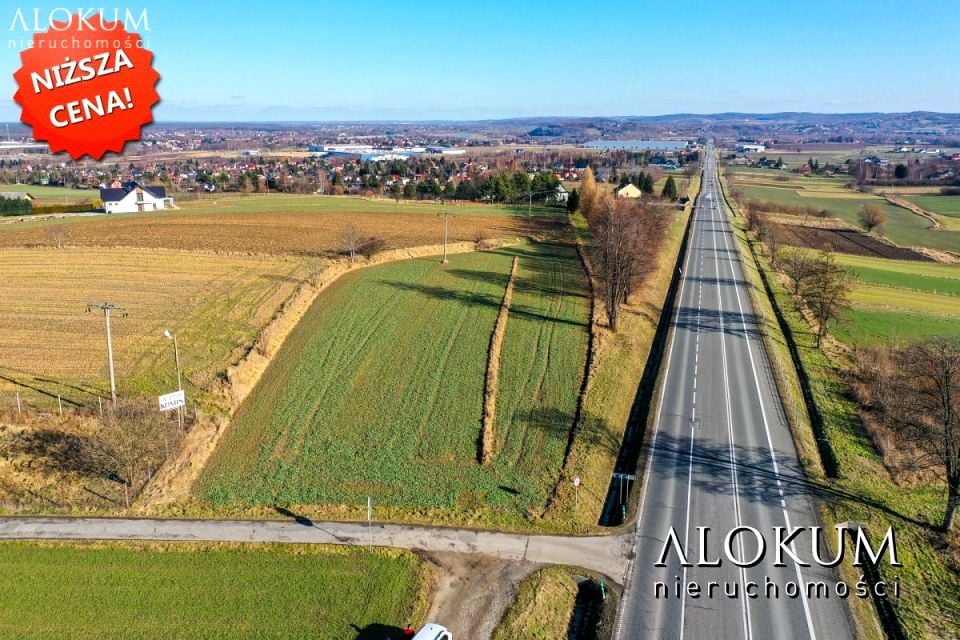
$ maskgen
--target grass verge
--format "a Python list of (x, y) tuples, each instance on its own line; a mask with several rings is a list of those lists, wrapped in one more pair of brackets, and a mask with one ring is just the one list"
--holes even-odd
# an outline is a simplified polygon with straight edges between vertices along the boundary
[[(700, 187), (700, 178), (697, 174), (688, 186), (691, 202), (681, 211), (670, 212), (673, 218), (655, 270), (646, 280), (621, 311), (620, 328), (616, 333), (610, 332), (599, 318), (594, 327), (594, 361), (589, 376), (577, 437), (572, 444), (568, 464), (571, 474), (581, 478), (578, 497), (569, 481), (559, 486), (556, 499), (559, 519), (567, 518), (569, 528), (580, 530), (592, 529), (601, 519), (608, 495), (611, 479), (632, 414), (659, 322), (695, 197)], [(582, 243), (589, 245), (589, 233), (585, 220), (578, 214), (573, 220), (575, 233)]]
[[(610, 637), (618, 603), (618, 596), (604, 587), (601, 593), (598, 578), (587, 575), (581, 570), (562, 566), (551, 566), (539, 570), (527, 577), (519, 586), (516, 598), (505, 614), (493, 635), (493, 640), (554, 640), (558, 638), (576, 637), (587, 639)], [(574, 614), (579, 606), (579, 615)]]

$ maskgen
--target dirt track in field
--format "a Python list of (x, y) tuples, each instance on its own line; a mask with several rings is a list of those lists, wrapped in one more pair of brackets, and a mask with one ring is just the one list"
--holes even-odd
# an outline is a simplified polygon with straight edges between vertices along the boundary
[(422, 553), (425, 560), (433, 564), (439, 574), (435, 586), (436, 590), (427, 619), (445, 625), (456, 638), (489, 639), (508, 607), (515, 599), (519, 583), (540, 565), (530, 562), (509, 562), (493, 557), (475, 554), (461, 554), (445, 552)]

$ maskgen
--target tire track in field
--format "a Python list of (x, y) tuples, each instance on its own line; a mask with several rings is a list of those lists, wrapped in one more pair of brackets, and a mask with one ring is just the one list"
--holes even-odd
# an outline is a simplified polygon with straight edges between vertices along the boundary
[[(335, 363), (331, 361), (335, 354), (340, 357), (334, 358), (340, 362), (353, 362), (363, 350), (385, 321), (393, 307), (394, 300), (403, 293), (398, 287), (383, 300), (369, 323), (353, 323), (352, 329), (367, 329), (359, 340), (354, 340), (355, 332), (351, 331), (345, 336), (336, 336), (329, 340), (323, 353), (320, 357), (319, 371), (329, 371)], [(304, 418), (292, 424), (286, 424), (279, 433), (272, 450), (272, 457), (285, 460), (288, 455), (295, 455), (301, 449), (306, 438), (317, 422), (317, 417), (326, 400), (335, 376), (327, 375), (315, 395), (314, 401), (308, 410), (301, 411)], [(345, 349), (337, 348), (345, 344), (355, 345), (346, 356)], [(418, 282), (427, 274), (424, 270), (413, 282)], [(356, 294), (355, 292), (350, 304), (354, 304)]]
[[(423, 431), (431, 424), (437, 401), (438, 396), (438, 392), (446, 376), (444, 374), (451, 354), (468, 316), (470, 316), (473, 310), (470, 306), (465, 306), (454, 331), (451, 331), (441, 357), (439, 364), (438, 370), (440, 374), (436, 376), (432, 391), (429, 395), (430, 399), (428, 408), (425, 414), (425, 418), (420, 424), (417, 433), (417, 442), (424, 442)], [(482, 404), (481, 406), (481, 416), (482, 414)]]
[[(550, 349), (553, 342), (557, 325), (556, 318), (550, 317), (556, 309), (562, 308), (563, 287), (557, 285), (558, 274), (562, 279), (561, 259), (538, 256), (535, 260), (540, 260), (550, 267), (550, 281), (548, 285), (538, 281), (534, 286), (528, 288), (527, 296), (534, 290), (541, 294), (535, 297), (540, 300), (546, 300), (547, 304), (539, 309), (528, 307), (527, 314), (543, 316), (539, 321), (534, 354), (544, 354), (537, 358), (543, 364), (535, 370), (531, 370), (525, 381), (515, 409), (520, 409), (526, 397), (532, 400), (531, 414), (536, 411), (532, 403), (538, 403), (543, 409), (543, 392), (550, 365)], [(536, 429), (531, 426), (529, 414), (526, 418), (522, 432), (517, 439), (516, 453), (512, 460), (515, 465), (522, 465), (528, 457), (527, 453), (543, 439), (537, 437)], [(515, 426), (517, 418), (515, 412), (510, 422), (510, 426)]]
[[(551, 260), (552, 272), (551, 291), (556, 293), (550, 297), (551, 303), (547, 313), (554, 316), (546, 321), (549, 325), (549, 330), (547, 338), (544, 368), (539, 381), (537, 396), (541, 409), (543, 409), (543, 391), (552, 365), (552, 350), (556, 345), (557, 329), (560, 324), (566, 296), (566, 275), (563, 258), (557, 258)], [(534, 431), (531, 435), (529, 426), (524, 435), (522, 451), (525, 452), (532, 448), (536, 448), (543, 440), (548, 438), (550, 434), (545, 431), (541, 435)], [(549, 494), (549, 487), (556, 485), (559, 481), (564, 469), (564, 455), (561, 454), (559, 464), (554, 471), (551, 480), (545, 487)], [(570, 415), (564, 430), (567, 434), (574, 428), (573, 415)], [(559, 408), (556, 408), (556, 419), (561, 415)]]

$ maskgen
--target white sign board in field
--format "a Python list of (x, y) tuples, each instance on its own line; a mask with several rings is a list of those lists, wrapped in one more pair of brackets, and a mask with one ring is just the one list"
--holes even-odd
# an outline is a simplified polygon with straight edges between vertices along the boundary
[(185, 406), (185, 392), (182, 390), (159, 396), (159, 405), (160, 411), (167, 411), (175, 409), (179, 407)]

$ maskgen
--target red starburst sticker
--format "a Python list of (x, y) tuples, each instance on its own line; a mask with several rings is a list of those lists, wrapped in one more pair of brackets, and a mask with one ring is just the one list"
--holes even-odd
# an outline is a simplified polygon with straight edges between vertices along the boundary
[(21, 121), (32, 127), (34, 139), (47, 142), (52, 152), (66, 151), (75, 160), (87, 154), (98, 160), (108, 151), (120, 153), (126, 142), (140, 139), (142, 125), (152, 122), (152, 106), (160, 100), (155, 88), (159, 75), (151, 66), (153, 54), (145, 48), (139, 35), (128, 33), (120, 22), (104, 22), (101, 17), (85, 18), (77, 14), (68, 22), (53, 22), (48, 31), (34, 35), (32, 46), (21, 53), (22, 67), (13, 75), (19, 87), (13, 99), (22, 107)]

